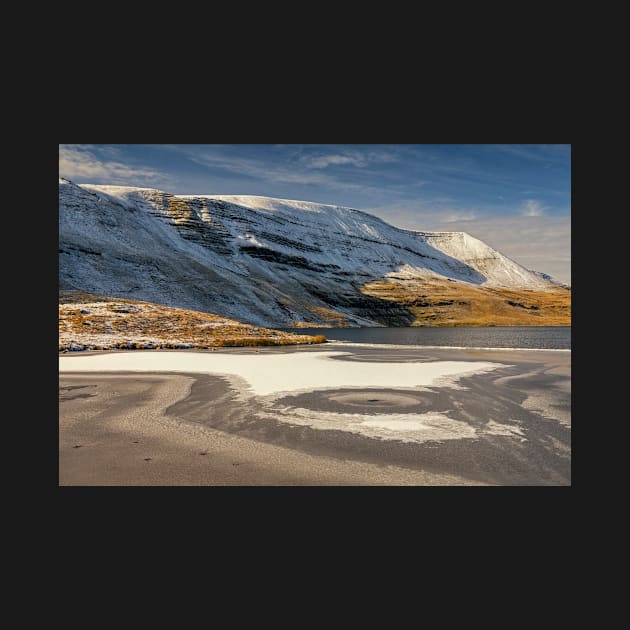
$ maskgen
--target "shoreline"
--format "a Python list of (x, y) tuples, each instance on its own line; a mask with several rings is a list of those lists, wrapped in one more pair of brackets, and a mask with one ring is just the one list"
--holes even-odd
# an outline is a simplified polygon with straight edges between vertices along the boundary
[(221, 353), (245, 351), (250, 354), (279, 351), (284, 352), (307, 351), (324, 351), (327, 347), (347, 346), (351, 348), (366, 348), (404, 350), (440, 350), (504, 352), (562, 352), (571, 353), (573, 348), (545, 348), (511, 347), (459, 346), (372, 343), (360, 342), (354, 342), (343, 340), (329, 340), (319, 344), (301, 344), (270, 346), (231, 346), (208, 348), (114, 348), (98, 350), (85, 350), (81, 349), (61, 351), (57, 352), (59, 357), (82, 356), (97, 354), (131, 353), (148, 352), (171, 353), (175, 352), (206, 353), (217, 352)]
[(534, 351), (571, 352), (572, 348), (538, 348), (516, 347), (496, 347), (474, 346), (450, 346), (428, 345), (402, 344), (387, 344), (359, 342), (354, 342), (342, 340), (331, 340), (326, 341), (324, 345), (346, 345), (354, 347), (384, 348), (391, 349), (405, 349), (405, 348), (438, 350), (442, 349), (447, 350), (470, 350), (493, 351)]

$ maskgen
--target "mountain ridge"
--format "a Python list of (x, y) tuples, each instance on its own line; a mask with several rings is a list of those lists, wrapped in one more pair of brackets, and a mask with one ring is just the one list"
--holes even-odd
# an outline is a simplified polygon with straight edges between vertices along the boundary
[[(425, 284), (447, 283), (483, 292), (507, 290), (543, 294), (567, 290), (540, 272), (530, 271), (465, 232), (430, 232), (399, 229), (361, 210), (334, 205), (249, 195), (177, 195), (153, 188), (78, 184), (59, 178), (59, 231), (60, 287), (148, 300), (161, 304), (216, 313), (262, 326), (323, 325), (432, 325), (429, 320), (421, 321), (406, 300), (383, 296), (383, 286), (373, 293), (367, 288), (375, 282), (396, 285), (396, 297), (404, 284), (417, 294)], [(533, 309), (526, 314), (515, 311), (515, 320), (532, 319), (535, 325), (543, 319)]]

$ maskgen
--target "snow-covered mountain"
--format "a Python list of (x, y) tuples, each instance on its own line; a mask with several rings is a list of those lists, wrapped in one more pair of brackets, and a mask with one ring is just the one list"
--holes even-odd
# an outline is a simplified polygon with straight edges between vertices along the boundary
[(259, 325), (289, 326), (296, 322), (374, 325), (408, 323), (400, 306), (366, 295), (361, 288), (371, 281), (388, 279), (437, 280), (463, 283), (467, 286), (543, 291), (559, 287), (546, 276), (528, 270), (468, 234), (460, 232), (417, 232), (396, 228), (365, 212), (343, 207), (254, 196), (177, 196), (155, 189), (79, 184), (59, 179), (59, 249), (60, 289), (77, 289), (215, 313)]

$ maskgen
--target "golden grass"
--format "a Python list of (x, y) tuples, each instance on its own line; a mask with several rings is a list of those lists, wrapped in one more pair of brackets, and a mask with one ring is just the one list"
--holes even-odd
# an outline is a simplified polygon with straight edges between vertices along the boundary
[(571, 326), (571, 291), (560, 287), (544, 291), (496, 289), (432, 278), (424, 280), (420, 279), (375, 281), (365, 284), (361, 292), (376, 298), (397, 303), (407, 308), (416, 317), (411, 326), (507, 326), (514, 325), (537, 326)]
[[(305, 304), (304, 306), (319, 319), (324, 320), (329, 325), (335, 327), (347, 327), (347, 317), (343, 314), (336, 311), (331, 308), (324, 307), (311, 304)], [(317, 327), (319, 324), (309, 324), (313, 327)]]
[(59, 350), (124, 348), (133, 349), (168, 348), (208, 348), (232, 346), (266, 346), (323, 343), (327, 339), (323, 336), (298, 335), (246, 324), (220, 316), (129, 299), (99, 296), (83, 292), (61, 292), (59, 299)]

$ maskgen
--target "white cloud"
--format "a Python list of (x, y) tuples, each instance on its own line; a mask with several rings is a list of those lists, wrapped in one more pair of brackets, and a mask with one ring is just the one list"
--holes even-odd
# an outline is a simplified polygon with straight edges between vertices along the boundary
[(325, 155), (307, 159), (306, 162), (310, 168), (321, 169), (325, 168), (330, 165), (352, 164), (358, 167), (364, 167), (368, 162), (360, 157), (355, 157), (347, 155)]
[(527, 199), (524, 203), (521, 209), (521, 214), (524, 216), (533, 217), (542, 216), (544, 213), (545, 207), (543, 206), (537, 201), (533, 199)]
[(477, 214), (473, 211), (465, 211), (463, 212), (453, 212), (445, 216), (442, 220), (443, 223), (452, 223), (460, 221), (471, 221), (477, 218)]
[[(110, 159), (105, 160), (96, 156), (93, 145), (59, 145), (59, 175), (72, 180), (80, 180), (85, 183), (112, 184), (127, 184), (138, 185), (144, 183), (149, 183), (153, 185), (168, 183), (170, 180), (157, 171), (146, 168), (138, 168)], [(116, 151), (108, 147), (107, 156), (116, 156)]]
[(333, 165), (340, 165), (349, 164), (361, 168), (367, 167), (370, 163), (383, 163), (396, 161), (397, 157), (390, 152), (382, 151), (355, 151), (357, 150), (340, 153), (311, 156), (304, 156), (300, 159), (308, 168), (315, 169), (323, 169)]

